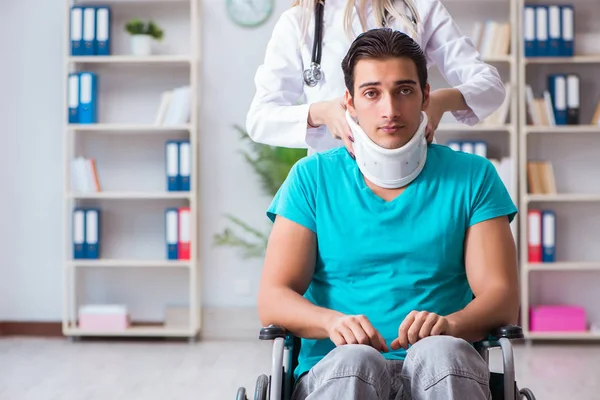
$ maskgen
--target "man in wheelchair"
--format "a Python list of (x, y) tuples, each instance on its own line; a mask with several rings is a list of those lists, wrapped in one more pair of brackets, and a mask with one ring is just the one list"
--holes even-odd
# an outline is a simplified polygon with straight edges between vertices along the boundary
[(515, 243), (509, 225), (517, 210), (492, 164), (484, 157), (455, 151), (445, 146), (426, 143), (425, 134), (429, 89), (425, 56), (418, 44), (405, 34), (385, 28), (371, 30), (357, 37), (342, 63), (346, 85), (347, 119), (352, 129), (354, 155), (344, 147), (308, 156), (294, 166), (266, 212), (274, 223), (267, 250), (258, 299), (259, 316), (264, 326), (276, 324), (302, 338), (292, 399), (490, 399), (488, 364), (471, 345), (497, 327), (516, 323), (519, 307)]

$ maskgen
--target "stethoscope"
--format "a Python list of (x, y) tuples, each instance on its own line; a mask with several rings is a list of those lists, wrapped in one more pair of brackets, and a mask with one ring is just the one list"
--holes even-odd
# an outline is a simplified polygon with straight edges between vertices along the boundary
[[(315, 25), (311, 63), (309, 68), (305, 69), (303, 73), (304, 82), (310, 87), (315, 87), (323, 78), (323, 73), (321, 67), (322, 43), (323, 20), (324, 4), (324, 0), (317, 0), (315, 7)], [(415, 11), (405, 3), (406, 6), (411, 15), (411, 22), (415, 27), (417, 23), (415, 16)]]
[(318, 0), (315, 6), (315, 27), (313, 45), (311, 63), (309, 68), (305, 69), (303, 74), (305, 83), (309, 86), (312, 87), (316, 86), (318, 82), (323, 79), (323, 75), (321, 67), (322, 41), (323, 19), (324, 1)]

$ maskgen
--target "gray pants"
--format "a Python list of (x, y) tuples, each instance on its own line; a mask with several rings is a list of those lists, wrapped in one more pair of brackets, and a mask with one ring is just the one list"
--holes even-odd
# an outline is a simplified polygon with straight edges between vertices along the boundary
[(433, 336), (420, 340), (408, 350), (404, 361), (385, 360), (380, 352), (367, 345), (347, 345), (336, 347), (306, 374), (299, 378), (291, 400), (341, 399), (346, 400), (356, 399), (399, 400), (450, 400), (454, 399), (485, 400), (491, 399), (489, 384), (489, 371), (487, 363), (469, 343), (461, 339), (448, 336)]

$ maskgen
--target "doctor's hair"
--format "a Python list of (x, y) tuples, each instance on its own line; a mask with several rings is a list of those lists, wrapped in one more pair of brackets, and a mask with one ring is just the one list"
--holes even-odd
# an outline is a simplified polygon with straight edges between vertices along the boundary
[[(420, 18), (415, 3), (416, 0), (371, 0), (377, 28), (387, 27), (393, 20), (403, 21), (405, 30), (410, 32), (416, 36), (416, 27), (420, 22)], [(301, 20), (301, 38), (304, 38), (314, 14), (315, 7), (318, 2), (326, 3), (326, 0), (294, 0), (291, 7), (301, 6), (303, 9)], [(344, 27), (349, 38), (354, 39), (356, 33), (352, 31), (353, 14), (356, 4), (355, 0), (346, 0), (346, 6), (344, 14)], [(359, 0), (359, 5), (356, 11), (362, 28), (362, 33), (367, 30), (367, 10), (368, 0)]]
[(346, 86), (351, 96), (354, 96), (354, 70), (358, 60), (365, 59), (384, 60), (394, 58), (410, 58), (415, 64), (422, 93), (426, 87), (428, 78), (427, 63), (425, 55), (419, 44), (415, 42), (412, 38), (404, 33), (388, 28), (379, 28), (370, 30), (358, 36), (351, 45), (346, 55), (342, 61), (342, 68)]

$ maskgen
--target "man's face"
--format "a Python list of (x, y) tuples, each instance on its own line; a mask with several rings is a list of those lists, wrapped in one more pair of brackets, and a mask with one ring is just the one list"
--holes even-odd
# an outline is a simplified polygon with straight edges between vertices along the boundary
[(371, 140), (383, 148), (393, 149), (401, 147), (407, 143), (417, 131), (421, 121), (421, 111), (427, 107), (429, 96), (429, 84), (423, 94), (420, 86), (416, 66), (411, 59), (402, 57), (382, 60), (362, 59), (356, 63), (354, 71), (354, 94), (353, 98), (347, 91), (346, 98), (348, 110)]

